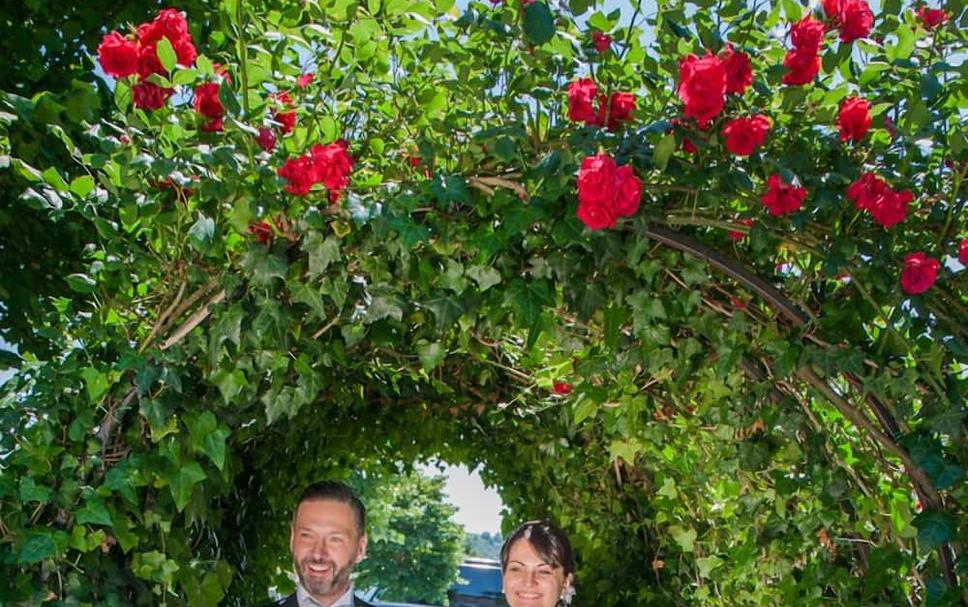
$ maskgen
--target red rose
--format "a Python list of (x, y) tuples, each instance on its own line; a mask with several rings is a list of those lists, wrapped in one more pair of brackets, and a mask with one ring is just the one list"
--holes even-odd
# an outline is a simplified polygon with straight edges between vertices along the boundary
[(878, 199), (869, 210), (875, 222), (887, 229), (898, 223), (906, 219), (908, 205), (914, 198), (913, 193), (909, 191), (896, 192), (889, 188), (885, 188), (884, 194)]
[(157, 49), (155, 44), (143, 45), (138, 48), (138, 72), (142, 79), (156, 73), (164, 75), (166, 71), (157, 55)]
[(762, 202), (768, 209), (771, 215), (775, 216), (779, 216), (797, 211), (801, 206), (807, 192), (804, 188), (784, 183), (778, 174), (772, 174), (768, 180), (768, 190), (762, 197)]
[[(636, 99), (633, 93), (617, 92), (613, 92), (609, 100), (608, 125), (608, 130), (616, 130), (621, 122), (631, 121), (632, 113), (636, 108)], [(600, 97), (600, 106), (597, 124), (602, 124), (604, 121), (604, 99)]]
[(968, 238), (964, 238), (959, 245), (958, 258), (961, 264), (968, 267)]
[(593, 108), (593, 103), (597, 96), (598, 90), (597, 86), (592, 79), (585, 78), (576, 80), (570, 83), (568, 89), (568, 118), (573, 121), (594, 123), (598, 118), (597, 114)]
[(155, 84), (146, 82), (137, 83), (133, 88), (133, 102), (135, 107), (140, 109), (151, 110), (159, 109), (164, 106), (168, 98), (173, 94), (173, 90), (169, 88), (163, 88)]
[(212, 119), (216, 119), (221, 118), (224, 114), (224, 109), (219, 98), (219, 83), (207, 82), (196, 87), (193, 106), (196, 111), (203, 116)]
[(314, 73), (305, 73), (300, 75), (297, 79), (296, 84), (298, 88), (303, 89), (307, 87), (314, 79)]
[(818, 53), (822, 46), (825, 33), (825, 29), (822, 22), (808, 15), (793, 25), (791, 29), (791, 40), (793, 47), (799, 50), (811, 50)]
[(579, 202), (576, 215), (588, 228), (595, 230), (614, 227), (616, 222), (617, 216), (612, 204), (613, 194), (612, 190), (615, 172), (617, 167), (613, 159), (606, 154), (600, 154), (587, 157), (582, 161), (578, 176), (578, 198)]
[(598, 53), (604, 53), (609, 50), (612, 40), (610, 36), (598, 31), (594, 31), (591, 35), (593, 44)]
[(553, 384), (553, 393), (560, 395), (566, 395), (572, 393), (573, 387), (570, 383), (558, 381)]
[(868, 36), (873, 26), (874, 16), (866, 0), (843, 0), (840, 8), (839, 19), (840, 38), (842, 42), (848, 43), (854, 40)]
[(162, 9), (151, 23), (140, 26), (138, 32), (140, 37), (144, 31), (143, 43), (156, 43), (163, 37), (167, 37), (172, 43), (181, 38), (189, 35), (187, 21), (183, 15), (175, 9)]
[(270, 128), (262, 127), (259, 130), (256, 140), (259, 146), (266, 152), (271, 152), (276, 145), (277, 137), (274, 130)]
[(732, 44), (727, 44), (724, 50), (719, 53), (726, 73), (726, 93), (733, 94), (742, 95), (748, 87), (752, 84), (753, 78), (753, 74), (750, 60), (747, 54), (734, 50)]
[(135, 74), (138, 66), (138, 49), (135, 43), (125, 38), (116, 32), (111, 32), (103, 37), (98, 49), (98, 60), (105, 73), (115, 78), (123, 78)]
[(933, 29), (945, 22), (949, 19), (949, 16), (945, 10), (941, 9), (930, 9), (926, 6), (920, 6), (916, 12), (917, 17), (927, 29)]
[(821, 59), (815, 50), (807, 48), (805, 49), (795, 49), (787, 52), (784, 59), (784, 65), (789, 71), (784, 75), (782, 80), (784, 84), (791, 85), (803, 85), (812, 82), (820, 70), (821, 64)]
[(578, 193), (579, 205), (585, 204), (611, 206), (612, 194), (611, 190), (614, 174), (617, 168), (616, 163), (608, 154), (599, 154), (587, 157), (582, 161), (578, 176)]
[(264, 244), (268, 242), (272, 237), (274, 235), (272, 227), (266, 220), (249, 225), (249, 232), (260, 242)]
[(919, 251), (909, 254), (905, 258), (900, 280), (902, 288), (907, 294), (914, 295), (924, 293), (935, 283), (940, 265), (939, 261)]
[(274, 115), (275, 120), (281, 124), (280, 129), (283, 134), (291, 133), (294, 130), (297, 119), (296, 111), (291, 110), (289, 111), (277, 111)]
[(634, 173), (633, 168), (627, 165), (618, 168), (613, 175), (613, 186), (614, 196), (613, 209), (618, 216), (626, 217), (634, 215), (637, 211), (640, 203), (641, 195), (641, 183)]
[(341, 140), (325, 146), (317, 143), (311, 150), (311, 156), (316, 168), (316, 181), (322, 182), (331, 193), (341, 191), (349, 184), (349, 174), (353, 165), (353, 159), (347, 152), (347, 145), (345, 141)]
[(859, 210), (869, 210), (876, 206), (884, 195), (888, 188), (887, 184), (879, 177), (873, 173), (864, 173), (847, 188), (847, 197), (855, 202), (855, 207)]
[(684, 136), (682, 142), (681, 146), (683, 151), (690, 154), (698, 154), (699, 150), (690, 138)]
[[(737, 230), (733, 230), (728, 233), (730, 239), (735, 241), (739, 241), (746, 237), (746, 233)], [(754, 224), (754, 220), (751, 218), (744, 219), (738, 219), (734, 222), (738, 224), (749, 227)]]
[(284, 165), (277, 170), (277, 174), (289, 182), (285, 187), (285, 191), (297, 195), (307, 195), (310, 191), (312, 187), (318, 180), (316, 179), (317, 173), (315, 165), (312, 158), (308, 155), (304, 155), (296, 158), (291, 158), (286, 161)]
[[(148, 47), (154, 48), (163, 36), (168, 39), (176, 53), (178, 65), (191, 66), (197, 57), (197, 53), (188, 30), (188, 25), (184, 16), (178, 11), (174, 9), (163, 9), (151, 22), (140, 25), (137, 30), (139, 40), (143, 48)], [(154, 73), (162, 73), (161, 70)]]
[(614, 227), (618, 216), (630, 216), (637, 211), (641, 196), (641, 184), (630, 166), (617, 167), (615, 162), (607, 153), (584, 158), (578, 176), (578, 195), (579, 203), (576, 216), (588, 227), (593, 230)]
[(705, 128), (708, 123), (719, 114), (725, 105), (726, 83), (726, 71), (721, 60), (707, 51), (707, 55), (701, 59), (691, 54), (680, 61), (678, 94), (685, 106), (684, 111), (685, 116), (696, 120), (700, 128)]
[(206, 132), (222, 132), (224, 125), (224, 118), (218, 117), (207, 121), (200, 125), (200, 130)]
[(843, 0), (822, 0), (823, 11), (827, 18), (836, 24), (839, 23), (839, 16), (841, 7)]
[(844, 100), (841, 105), (837, 120), (841, 141), (857, 141), (863, 138), (871, 125), (872, 121), (869, 111), (869, 102), (856, 96), (851, 96)]
[(747, 156), (764, 143), (768, 131), (771, 125), (769, 120), (765, 115), (758, 114), (748, 118), (744, 117), (734, 119), (728, 122), (723, 130), (726, 148), (732, 153), (739, 156)]

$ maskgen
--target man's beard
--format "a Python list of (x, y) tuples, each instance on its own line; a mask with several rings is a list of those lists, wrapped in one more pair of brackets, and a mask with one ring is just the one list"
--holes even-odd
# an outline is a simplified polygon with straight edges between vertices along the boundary
[[(349, 578), (353, 567), (338, 568), (335, 562), (325, 559), (319, 559), (305, 558), (297, 564), (297, 573), (300, 583), (307, 592), (314, 596), (327, 596), (341, 589), (346, 590), (349, 586)], [(310, 565), (325, 566), (330, 567), (328, 579), (312, 573), (309, 568)]]

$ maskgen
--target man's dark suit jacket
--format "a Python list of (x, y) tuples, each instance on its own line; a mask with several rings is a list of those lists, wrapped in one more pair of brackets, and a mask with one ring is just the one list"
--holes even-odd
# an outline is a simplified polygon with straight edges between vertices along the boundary
[[(295, 593), (266, 607), (298, 607), (298, 601)], [(373, 606), (354, 595), (353, 600), (354, 607), (373, 607)]]

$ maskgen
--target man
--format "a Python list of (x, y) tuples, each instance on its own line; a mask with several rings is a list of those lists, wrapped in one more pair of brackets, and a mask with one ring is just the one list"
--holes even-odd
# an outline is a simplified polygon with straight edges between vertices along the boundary
[(302, 493), (292, 520), (290, 543), (291, 553), (298, 579), (296, 593), (276, 603), (271, 607), (373, 607), (354, 596), (350, 575), (355, 567), (365, 556), (367, 543), (365, 507), (348, 486), (336, 481), (321, 481), (307, 487)]

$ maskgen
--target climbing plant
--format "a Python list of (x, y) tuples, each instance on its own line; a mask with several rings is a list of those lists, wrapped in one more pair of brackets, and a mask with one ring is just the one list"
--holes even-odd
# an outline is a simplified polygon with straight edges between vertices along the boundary
[(525, 517), (553, 516), (570, 532), (579, 555), (576, 605), (963, 605), (965, 402), (968, 357), (964, 2), (939, 9), (893, 1), (827, 0), (821, 4), (675, 1), (608, 10), (593, 2), (372, 0), (249, 3), (227, 0), (182, 13), (166, 8), (139, 25), (108, 21), (97, 49), (97, 93), (78, 83), (27, 97), (8, 90), (0, 107), (0, 166), (19, 197), (0, 208), (0, 224), (22, 236), (5, 253), (37, 291), (16, 290), (16, 321), (1, 325), (16, 351), (3, 357), (16, 371), (0, 395), (0, 597), (9, 604), (257, 605), (286, 583), (286, 527), (298, 489), (318, 477), (391, 470), (429, 456), (484, 467), (507, 505), (506, 530)]

